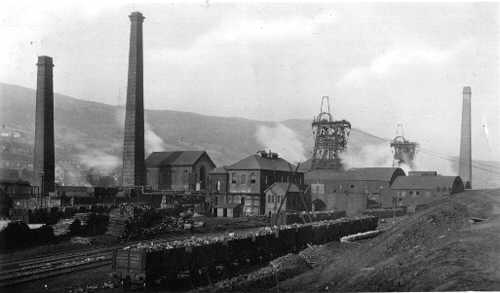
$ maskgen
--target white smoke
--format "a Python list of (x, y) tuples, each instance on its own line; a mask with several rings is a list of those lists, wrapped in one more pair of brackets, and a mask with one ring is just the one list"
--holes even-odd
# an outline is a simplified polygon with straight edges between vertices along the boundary
[[(157, 135), (154, 131), (151, 125), (147, 122), (145, 122), (144, 132), (145, 146), (145, 151), (147, 157), (151, 152), (162, 151), (166, 150), (166, 145), (162, 138)], [(116, 122), (122, 127), (124, 126), (125, 118), (125, 107), (116, 107), (115, 118)]]
[[(393, 167), (393, 154), (388, 142), (383, 144), (373, 145), (364, 145), (359, 152), (351, 151), (349, 147), (346, 152), (339, 154), (346, 169), (369, 167)], [(419, 151), (416, 154), (413, 164), (413, 168), (406, 164), (401, 164), (399, 167), (403, 169), (407, 175), (409, 171), (436, 171), (442, 175), (457, 175), (457, 173), (451, 162), (445, 158), (439, 157), (427, 151)]]
[(390, 148), (388, 142), (387, 144), (383, 144), (375, 145), (367, 145), (363, 146), (359, 152), (355, 152), (350, 150), (348, 146), (347, 150), (339, 155), (344, 165), (345, 169), (357, 168), (370, 167), (392, 167), (393, 161), (393, 155)]
[(153, 130), (150, 124), (149, 123), (145, 123), (145, 145), (146, 155), (148, 155), (153, 152), (162, 151), (166, 150), (165, 149), (165, 143), (162, 138), (159, 137)]
[(257, 141), (266, 149), (276, 152), (285, 159), (293, 163), (302, 162), (306, 160), (304, 147), (294, 131), (280, 123), (276, 123), (275, 127), (261, 126), (257, 127), (256, 135)]
[(84, 153), (77, 155), (77, 157), (83, 166), (99, 170), (103, 174), (109, 174), (122, 163), (119, 157), (104, 152), (99, 150), (91, 150)]

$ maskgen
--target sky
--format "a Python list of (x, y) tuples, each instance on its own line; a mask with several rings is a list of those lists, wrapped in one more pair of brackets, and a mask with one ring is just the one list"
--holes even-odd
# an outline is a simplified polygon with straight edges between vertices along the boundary
[(349, 120), (355, 127), (385, 138), (394, 137), (397, 123), (403, 124), (407, 138), (418, 141), (422, 148), (449, 155), (458, 155), (463, 86), (472, 86), (473, 158), (500, 161), (500, 41), (499, 4), (474, 2), (414, 3), (409, 2), (387, 3), (367, 2), (350, 4), (337, 2), (276, 1), (272, 4), (261, 1), (166, 1), (159, 3), (148, 1), (7, 1), (2, 4), (5, 9), (0, 17), (0, 82), (8, 83), (34, 88), (36, 83), (36, 59), (40, 54), (54, 57), (54, 91), (79, 98), (110, 104), (123, 104), (125, 100), (130, 26), (128, 15), (135, 10), (144, 13), (144, 91), (146, 108), (179, 110), (219, 116), (229, 116), (271, 121), (301, 118), (310, 119), (318, 113), (322, 96), (330, 96), (334, 118)]

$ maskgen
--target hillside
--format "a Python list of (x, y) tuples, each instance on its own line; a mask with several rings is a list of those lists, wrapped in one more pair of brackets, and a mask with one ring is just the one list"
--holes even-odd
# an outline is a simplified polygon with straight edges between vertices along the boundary
[[(230, 164), (244, 156), (269, 146), (275, 151), (286, 154), (293, 160), (304, 159), (306, 155), (311, 153), (313, 143), (310, 122), (306, 120), (288, 120), (280, 123), (250, 120), (239, 118), (213, 117), (193, 113), (165, 110), (145, 110), (146, 123), (146, 147), (148, 151), (176, 149), (206, 149), (218, 165)], [(64, 157), (95, 150), (120, 157), (123, 131), (124, 107), (114, 106), (81, 100), (55, 93), (55, 141), (60, 155)], [(26, 133), (26, 142), (32, 144), (34, 129), (34, 90), (22, 87), (0, 83), (0, 123), (12, 128)], [(354, 128), (351, 135), (354, 149), (363, 143), (380, 143), (385, 141)], [(286, 145), (286, 149), (279, 145)]]
[[(280, 284), (280, 292), (296, 292), (297, 290), (311, 292), (332, 292), (421, 291), (497, 291), (500, 287), (500, 276), (498, 272), (500, 249), (500, 190), (476, 190), (460, 193), (435, 203), (432, 207), (405, 219), (374, 239), (355, 244), (333, 245), (328, 260), (324, 260), (324, 264), (308, 272)], [(470, 217), (485, 219), (485, 221), (474, 223)], [(273, 289), (266, 292), (275, 292)]]
[[(285, 158), (293, 162), (303, 161), (311, 156), (313, 144), (310, 120), (293, 119), (280, 122), (259, 121), (232, 117), (216, 117), (184, 112), (165, 110), (145, 110), (146, 126), (146, 152), (178, 149), (207, 150), (217, 165), (227, 165), (261, 149), (270, 149), (279, 153)], [(119, 168), (121, 159), (124, 113), (123, 107), (87, 101), (55, 93), (55, 135), (57, 164), (64, 169), (72, 168), (72, 172), (78, 172), (83, 168), (96, 168), (108, 173)], [(12, 156), (20, 156), (27, 162), (31, 162), (34, 129), (35, 91), (24, 87), (0, 83), (0, 124), (9, 130), (15, 130), (23, 135), (14, 142), (8, 142), (12, 145), (10, 154), (0, 154), (5, 160)], [(344, 159), (349, 167), (378, 166), (390, 166), (392, 161), (387, 139), (377, 137), (354, 127), (350, 135), (349, 150)], [(500, 162), (475, 162), (473, 182), (482, 187), (500, 187)], [(456, 174), (456, 163), (440, 158), (433, 157), (423, 152), (417, 158), (418, 168), (437, 170), (445, 174)]]

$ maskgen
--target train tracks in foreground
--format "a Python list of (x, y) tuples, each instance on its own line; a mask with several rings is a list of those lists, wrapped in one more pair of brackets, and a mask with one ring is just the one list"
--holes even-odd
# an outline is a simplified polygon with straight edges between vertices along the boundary
[[(1, 288), (48, 278), (102, 267), (112, 264), (112, 255), (114, 249), (141, 242), (154, 241), (163, 241), (182, 240), (194, 236), (191, 234), (183, 234), (179, 235), (170, 235), (157, 238), (132, 241), (118, 245), (106, 248), (94, 249), (77, 252), (60, 252), (56, 254), (48, 256), (34, 257), (26, 259), (5, 261), (0, 260), (0, 288)], [(222, 235), (228, 231), (220, 232), (201, 233), (196, 236)], [(238, 230), (246, 231), (250, 231), (257, 228), (244, 228)]]
[(61, 254), (50, 256), (33, 258), (19, 261), (0, 262), (0, 288), (47, 278), (72, 273), (78, 271), (93, 269), (109, 265), (112, 263), (112, 254), (113, 248), (107, 248), (103, 249), (96, 249), (83, 252)]

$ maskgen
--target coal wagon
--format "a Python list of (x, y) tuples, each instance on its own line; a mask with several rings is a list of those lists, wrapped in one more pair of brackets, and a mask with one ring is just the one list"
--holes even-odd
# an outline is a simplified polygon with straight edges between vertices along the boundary
[(309, 244), (321, 244), (333, 241), (338, 241), (344, 236), (376, 229), (378, 221), (376, 217), (367, 216), (353, 219), (344, 219), (310, 223), (306, 224), (296, 224), (270, 228), (266, 227), (248, 234), (242, 235), (229, 234), (223, 237), (203, 238), (191, 238), (184, 241), (167, 242), (163, 241), (154, 242), (118, 249), (114, 252), (113, 267), (115, 277), (120, 278), (125, 286), (129, 284), (138, 284), (144, 286), (174, 284), (179, 278), (179, 274), (188, 275), (193, 285), (199, 284), (205, 281), (217, 279), (216, 273), (221, 267), (226, 273), (220, 275), (236, 274), (243, 269), (262, 264), (274, 258), (304, 249)]

